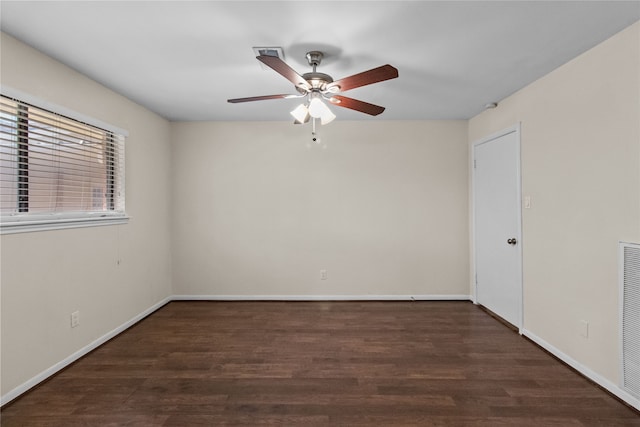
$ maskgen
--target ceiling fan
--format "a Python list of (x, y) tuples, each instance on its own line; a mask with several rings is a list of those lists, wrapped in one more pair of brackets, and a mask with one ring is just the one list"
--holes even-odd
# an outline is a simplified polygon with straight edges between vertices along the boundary
[(280, 74), (294, 84), (298, 94), (282, 94), (229, 99), (228, 103), (239, 103), (273, 99), (308, 98), (308, 102), (300, 105), (291, 112), (297, 124), (305, 123), (312, 119), (315, 127), (315, 119), (320, 119), (322, 125), (329, 123), (336, 117), (322, 101), (323, 99), (334, 105), (350, 109), (374, 116), (381, 114), (386, 108), (344, 96), (338, 94), (352, 89), (398, 77), (398, 70), (389, 64), (334, 81), (331, 76), (316, 71), (317, 66), (321, 63), (324, 54), (319, 51), (311, 51), (306, 54), (306, 59), (314, 71), (300, 75), (277, 56), (261, 55), (255, 57), (264, 64)]

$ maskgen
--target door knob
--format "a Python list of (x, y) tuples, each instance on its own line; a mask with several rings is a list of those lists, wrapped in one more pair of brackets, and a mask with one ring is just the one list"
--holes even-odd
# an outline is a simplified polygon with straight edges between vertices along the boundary
[(507, 243), (511, 245), (516, 245), (517, 243), (517, 239), (515, 238), (511, 238), (507, 240)]

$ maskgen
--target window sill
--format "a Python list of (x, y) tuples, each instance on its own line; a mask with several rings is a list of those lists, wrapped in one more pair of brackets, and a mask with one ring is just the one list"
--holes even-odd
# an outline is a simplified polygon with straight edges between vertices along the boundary
[(106, 216), (104, 217), (96, 217), (53, 219), (26, 220), (10, 222), (4, 222), (0, 223), (0, 235), (44, 231), (78, 228), (92, 227), (113, 225), (126, 224), (129, 220), (129, 216)]

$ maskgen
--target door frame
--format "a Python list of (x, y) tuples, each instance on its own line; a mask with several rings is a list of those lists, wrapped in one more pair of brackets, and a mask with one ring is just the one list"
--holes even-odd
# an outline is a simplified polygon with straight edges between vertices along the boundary
[(517, 144), (516, 148), (517, 164), (516, 170), (517, 190), (517, 228), (516, 237), (519, 243), (517, 246), (518, 256), (518, 264), (517, 268), (519, 281), (519, 325), (515, 325), (522, 336), (524, 329), (524, 313), (523, 260), (522, 217), (522, 185), (521, 162), (521, 124), (519, 122), (514, 125), (477, 140), (472, 143), (470, 170), (471, 170), (471, 222), (470, 226), (471, 232), (472, 266), (472, 275), (473, 303), (478, 305), (477, 295), (478, 293), (476, 257), (476, 199), (475, 166), (476, 156), (475, 151), (476, 147), (511, 133), (515, 133)]

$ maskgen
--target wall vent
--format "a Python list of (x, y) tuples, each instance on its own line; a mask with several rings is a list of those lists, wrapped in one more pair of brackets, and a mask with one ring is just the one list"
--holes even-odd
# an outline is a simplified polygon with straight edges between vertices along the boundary
[(620, 243), (621, 281), (621, 382), (622, 388), (640, 399), (640, 244)]

